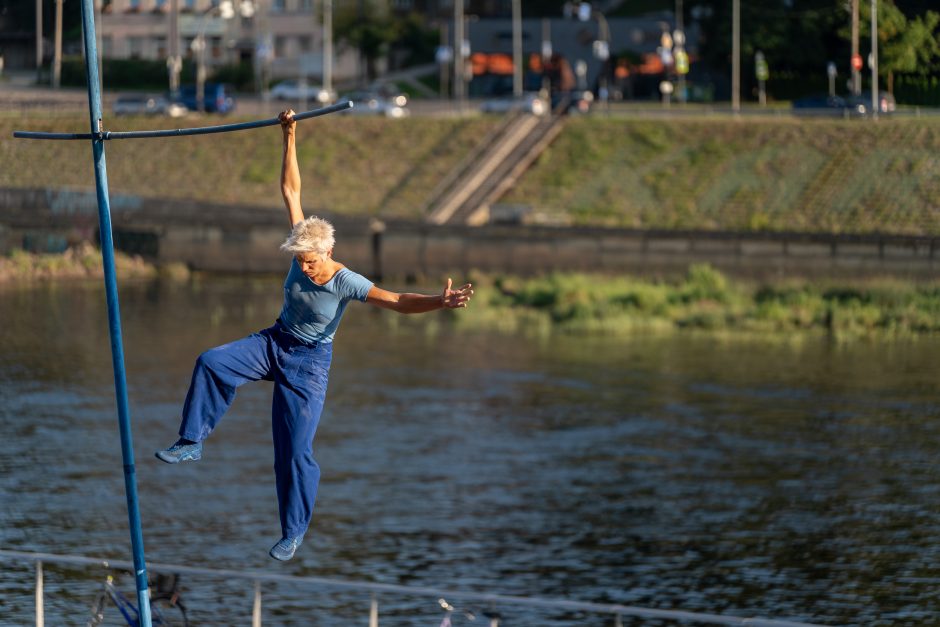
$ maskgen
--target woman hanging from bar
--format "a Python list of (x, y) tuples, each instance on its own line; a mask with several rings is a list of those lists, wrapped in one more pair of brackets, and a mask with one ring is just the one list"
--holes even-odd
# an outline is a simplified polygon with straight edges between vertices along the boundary
[(269, 550), (272, 558), (289, 561), (301, 543), (312, 516), (321, 471), (312, 453), (312, 443), (326, 394), (334, 335), (348, 302), (356, 300), (401, 313), (423, 313), (441, 309), (466, 307), (473, 293), (470, 283), (453, 290), (451, 279), (439, 295), (388, 292), (333, 259), (334, 229), (328, 222), (317, 217), (304, 218), (301, 206), (301, 180), (296, 156), (294, 111), (288, 110), (279, 114), (283, 135), (283, 155), (281, 189), (292, 229), (281, 249), (294, 255), (284, 284), (285, 300), (275, 325), (239, 340), (204, 352), (197, 360), (183, 408), (178, 441), (155, 455), (170, 464), (200, 460), (204, 443), (235, 398), (237, 386), (262, 379), (274, 382), (272, 416), (276, 483), (282, 538)]

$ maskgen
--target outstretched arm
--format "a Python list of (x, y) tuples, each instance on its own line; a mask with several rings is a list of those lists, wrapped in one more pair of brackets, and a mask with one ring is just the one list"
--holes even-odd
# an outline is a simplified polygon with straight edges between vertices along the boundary
[(467, 307), (473, 293), (472, 285), (468, 283), (456, 290), (452, 289), (452, 280), (448, 279), (446, 287), (440, 295), (426, 295), (411, 293), (396, 293), (373, 286), (367, 296), (366, 302), (379, 307), (407, 314), (414, 313), (423, 313), (446, 308), (450, 309)]
[(301, 180), (296, 153), (295, 136), (296, 122), (293, 118), (294, 111), (289, 109), (279, 114), (283, 133), (283, 155), (281, 177), (281, 192), (286, 206), (291, 227), (304, 219), (300, 201), (301, 195)]

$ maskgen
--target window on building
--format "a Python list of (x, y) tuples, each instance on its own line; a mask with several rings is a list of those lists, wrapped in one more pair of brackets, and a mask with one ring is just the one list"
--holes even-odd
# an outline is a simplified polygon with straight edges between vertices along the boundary
[(168, 53), (167, 44), (167, 38), (163, 36), (157, 36), (153, 38), (152, 44), (153, 48), (156, 52), (156, 58), (161, 59), (166, 57)]
[(274, 12), (284, 12), (286, 9), (286, 0), (273, 0), (271, 6), (271, 10)]
[(313, 0), (298, 0), (298, 10), (304, 12), (309, 12), (313, 10)]
[(143, 38), (138, 36), (131, 36), (127, 38), (128, 50), (128, 56), (133, 59), (141, 58), (143, 51)]
[(210, 47), (211, 51), (211, 57), (216, 60), (221, 59), (223, 55), (222, 38), (220, 37), (210, 37), (208, 43)]
[(167, 8), (167, 4), (166, 0), (155, 0), (155, 10), (160, 11), (161, 11)]
[(103, 58), (110, 58), (113, 54), (113, 36), (102, 36), (102, 40), (101, 53)]
[(182, 8), (187, 11), (194, 11), (196, 7), (196, 0), (185, 0), (182, 5)]
[(307, 35), (302, 35), (297, 38), (298, 49), (302, 53), (309, 53), (312, 49), (312, 40), (311, 36)]
[(134, 11), (139, 11), (140, 7), (140, 0), (129, 0), (128, 6), (129, 10)]
[(277, 58), (283, 58), (287, 56), (287, 51), (288, 41), (287, 37), (281, 36), (274, 36), (274, 56)]

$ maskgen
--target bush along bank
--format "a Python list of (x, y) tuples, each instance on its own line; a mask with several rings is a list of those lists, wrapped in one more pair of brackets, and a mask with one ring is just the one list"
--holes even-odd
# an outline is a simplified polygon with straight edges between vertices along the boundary
[(708, 265), (694, 265), (681, 280), (655, 281), (637, 278), (578, 274), (553, 274), (531, 280), (514, 277), (476, 277), (477, 296), (466, 316), (457, 316), (458, 323), (514, 331), (535, 329), (598, 333), (626, 333), (654, 329), (694, 329), (715, 331), (788, 332), (823, 332), (845, 337), (881, 334), (910, 335), (940, 334), (940, 283), (924, 284), (894, 280), (871, 280), (853, 285), (788, 281), (764, 286), (732, 281)]
[[(102, 252), (90, 243), (85, 242), (69, 248), (62, 253), (38, 254), (15, 249), (7, 256), (0, 256), (0, 283), (14, 283), (51, 280), (72, 280), (98, 278), (103, 277)], [(145, 261), (138, 256), (130, 256), (116, 251), (115, 256), (115, 268), (118, 276), (124, 278), (186, 278), (189, 274), (188, 269), (181, 264), (174, 264), (158, 267)]]

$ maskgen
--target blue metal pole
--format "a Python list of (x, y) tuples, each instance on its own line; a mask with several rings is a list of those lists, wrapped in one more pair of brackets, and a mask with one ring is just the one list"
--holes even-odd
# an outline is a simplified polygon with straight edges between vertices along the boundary
[[(104, 143), (102, 139), (93, 139), (92, 144), (99, 216), (99, 226), (108, 312), (113, 367), (123, 461), (126, 497), (132, 546), (140, 622), (141, 627), (151, 627), (151, 616), (145, 560), (137, 491), (123, 349), (111, 223)], [(98, 69), (93, 5), (91, 0), (82, 0), (81, 6), (91, 132), (101, 131), (102, 109)]]

